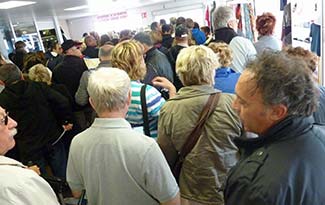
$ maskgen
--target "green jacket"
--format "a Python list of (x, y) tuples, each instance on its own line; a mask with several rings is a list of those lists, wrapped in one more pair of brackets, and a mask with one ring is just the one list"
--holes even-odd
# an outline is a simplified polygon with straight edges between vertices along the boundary
[[(230, 168), (234, 166), (238, 159), (238, 150), (232, 141), (233, 138), (240, 137), (242, 133), (240, 119), (232, 108), (231, 105), (235, 95), (222, 93), (215, 111), (208, 120), (203, 129), (202, 134), (198, 142), (193, 149), (188, 155), (184, 161), (180, 176), (179, 182), (181, 197), (204, 204), (223, 204), (223, 198), (222, 194), (219, 190), (226, 179), (226, 175)], [(176, 96), (165, 103), (160, 112), (158, 127), (158, 142), (170, 166), (173, 167), (178, 153), (185, 142), (188, 135), (193, 129), (203, 108), (211, 94), (219, 91), (208, 85), (203, 85), (199, 86), (189, 86), (181, 88)]]

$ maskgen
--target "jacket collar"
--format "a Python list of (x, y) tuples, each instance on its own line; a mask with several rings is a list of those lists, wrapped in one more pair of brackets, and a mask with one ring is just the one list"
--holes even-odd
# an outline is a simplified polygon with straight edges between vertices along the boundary
[(269, 129), (266, 133), (256, 138), (250, 139), (246, 139), (238, 138), (234, 140), (235, 144), (239, 147), (247, 151), (257, 149), (263, 146), (266, 146), (275, 142), (280, 141), (291, 139), (299, 136), (308, 131), (312, 128), (314, 120), (313, 120), (312, 116), (307, 117), (301, 116), (289, 116)]
[(147, 62), (147, 60), (151, 58), (151, 55), (152, 57), (155, 53), (157, 49), (154, 45), (153, 47), (149, 49), (146, 53), (145, 61)]
[(208, 85), (195, 85), (191, 86), (186, 86), (181, 88), (176, 95), (176, 96), (168, 100), (177, 100), (189, 98), (200, 96), (207, 95), (219, 92), (221, 92), (221, 91), (214, 89), (212, 86)]

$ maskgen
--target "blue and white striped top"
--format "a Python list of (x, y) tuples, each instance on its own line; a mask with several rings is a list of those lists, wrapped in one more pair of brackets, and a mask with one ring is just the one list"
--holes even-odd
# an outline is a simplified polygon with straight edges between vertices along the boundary
[[(155, 88), (149, 85), (147, 85), (146, 90), (146, 99), (148, 112), (149, 126), (151, 137), (156, 138), (157, 136), (157, 129), (158, 119), (159, 113), (161, 108), (165, 102), (164, 98), (162, 97), (160, 92)], [(141, 98), (140, 94), (141, 88), (144, 84), (141, 83), (137, 81), (131, 81), (131, 89), (132, 91), (131, 104), (129, 107), (126, 119), (134, 127), (141, 126), (143, 125), (143, 120), (141, 104)]]

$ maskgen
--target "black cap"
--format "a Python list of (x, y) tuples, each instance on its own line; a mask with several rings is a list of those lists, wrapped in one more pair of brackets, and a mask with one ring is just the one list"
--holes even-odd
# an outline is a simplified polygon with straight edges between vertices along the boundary
[(168, 32), (171, 30), (171, 26), (169, 24), (165, 24), (161, 26), (163, 27), (161, 29), (163, 33)]
[(175, 36), (178, 37), (187, 37), (188, 35), (188, 30), (185, 26), (181, 24), (182, 25), (178, 25), (175, 30)]
[(73, 47), (74, 46), (79, 46), (83, 43), (76, 41), (74, 41), (70, 39), (71, 40), (67, 40), (63, 42), (61, 46), (63, 51), (64, 52)]

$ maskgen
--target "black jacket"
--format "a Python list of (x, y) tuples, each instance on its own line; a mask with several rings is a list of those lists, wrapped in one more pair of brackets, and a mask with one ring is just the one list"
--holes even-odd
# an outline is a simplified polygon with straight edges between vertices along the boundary
[(220, 41), (227, 43), (228, 45), (232, 39), (237, 36), (237, 34), (232, 28), (224, 27), (222, 28), (216, 29), (215, 32), (215, 40), (213, 41), (217, 42), (221, 42)]
[(168, 49), (172, 47), (173, 42), (174, 38), (169, 34), (163, 34), (162, 37), (162, 41), (161, 46), (162, 46)]
[(170, 63), (169, 62), (165, 54), (158, 50), (157, 48), (153, 47), (146, 52), (145, 62), (147, 67), (147, 72), (143, 82), (147, 84), (151, 84), (152, 86), (152, 79), (157, 76), (165, 77), (171, 82), (173, 82), (173, 74)]
[[(56, 67), (54, 69), (52, 75), (52, 80), (54, 83), (61, 84), (65, 85), (69, 92), (71, 96), (75, 96), (75, 94), (79, 86), (81, 76), (84, 71), (88, 69), (86, 65), (83, 60), (83, 59), (80, 58), (75, 56), (68, 55), (64, 57), (63, 62)], [(82, 107), (78, 106), (74, 101), (72, 106), (73, 110), (73, 111), (77, 111), (82, 110)]]
[(183, 85), (178, 76), (176, 73), (176, 60), (179, 53), (184, 47), (179, 45), (175, 45), (169, 49), (168, 58), (169, 61), (171, 65), (174, 79), (174, 87), (175, 85), (177, 92), (181, 87), (182, 89)]
[(83, 54), (84, 55), (89, 58), (98, 58), (99, 49), (95, 47), (88, 47), (90, 46), (86, 47), (86, 49), (82, 52)]
[(18, 132), (15, 137), (16, 145), (20, 155), (15, 158), (25, 163), (36, 160), (39, 158), (42, 149), (55, 141), (63, 131), (62, 124), (72, 123), (72, 115), (68, 100), (62, 95), (51, 88), (47, 84), (21, 80), (14, 84), (5, 87), (5, 88), (0, 95), (0, 106), (7, 110), (11, 118), (18, 122), (17, 130)]
[(313, 125), (313, 121), (312, 117), (289, 117), (270, 129), (268, 133), (255, 139), (237, 141), (236, 145), (240, 148), (242, 157), (235, 167), (229, 173), (224, 193), (226, 205), (307, 205), (315, 204), (320, 205), (325, 204), (325, 196), (324, 192), (325, 188), (325, 132), (324, 127)]

